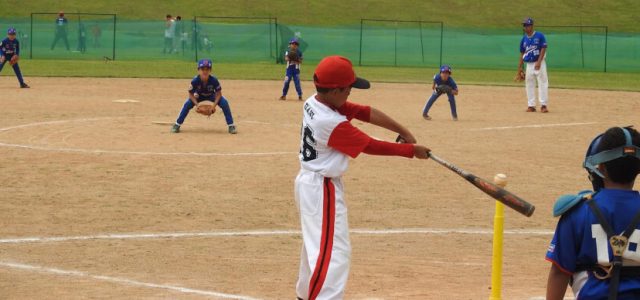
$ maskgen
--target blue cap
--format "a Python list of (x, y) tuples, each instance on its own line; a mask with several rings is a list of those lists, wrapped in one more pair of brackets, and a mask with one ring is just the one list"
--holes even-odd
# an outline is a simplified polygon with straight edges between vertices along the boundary
[(198, 61), (198, 69), (205, 67), (207, 68), (211, 68), (212, 66), (212, 60), (210, 59), (202, 59)]
[(442, 65), (440, 68), (440, 72), (443, 73), (441, 72), (446, 72), (451, 73), (452, 71), (451, 67), (447, 65)]
[(15, 28), (11, 27), (7, 30), (7, 34), (11, 35), (15, 35), (17, 31), (16, 30)]
[(524, 19), (522, 23), (525, 26), (529, 26), (534, 24), (534, 20), (530, 17), (528, 17)]
[(299, 45), (299, 42), (297, 38), (292, 38), (289, 42), (289, 44), (294, 44)]

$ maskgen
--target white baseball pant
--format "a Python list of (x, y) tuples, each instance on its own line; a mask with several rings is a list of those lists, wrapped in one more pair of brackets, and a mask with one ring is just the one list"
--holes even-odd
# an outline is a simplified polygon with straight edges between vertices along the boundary
[(301, 253), (299, 275), (296, 289), (297, 297), (306, 300), (335, 299), (343, 299), (350, 266), (351, 250), (348, 228), (347, 209), (343, 194), (343, 186), (341, 178), (327, 178), (318, 173), (301, 169), (295, 181), (295, 199), (300, 212), (303, 243)]
[(536, 80), (538, 85), (538, 93), (539, 101), (541, 105), (547, 105), (548, 97), (548, 80), (546, 64), (545, 60), (542, 60), (541, 65), (539, 70), (535, 70), (535, 62), (526, 62), (526, 90), (528, 102), (528, 107), (535, 107), (536, 105), (535, 89), (536, 85)]

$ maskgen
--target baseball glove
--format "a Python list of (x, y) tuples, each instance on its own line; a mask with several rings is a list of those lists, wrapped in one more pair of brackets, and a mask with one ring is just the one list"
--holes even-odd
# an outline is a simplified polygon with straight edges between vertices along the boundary
[(297, 51), (288, 51), (287, 56), (290, 62), (299, 62), (299, 56)]
[(452, 90), (451, 86), (444, 84), (440, 85), (439, 84), (436, 88), (436, 92), (439, 94), (444, 94), (444, 93), (448, 94), (452, 92)]
[(215, 109), (214, 102), (212, 101), (203, 101), (199, 102), (196, 108), (196, 112), (209, 117), (214, 113), (215, 113)]
[(17, 55), (13, 55), (9, 62), (11, 66), (12, 65), (13, 65), (17, 63), (19, 59), (19, 56)]
[(525, 80), (525, 72), (522, 70), (518, 70), (518, 71), (515, 77), (514, 76), (514, 81), (517, 82), (521, 82)]

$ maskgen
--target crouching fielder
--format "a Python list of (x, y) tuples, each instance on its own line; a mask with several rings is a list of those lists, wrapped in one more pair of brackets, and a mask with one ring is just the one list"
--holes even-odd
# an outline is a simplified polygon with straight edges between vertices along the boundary
[[(310, 300), (317, 299), (342, 299), (348, 277), (351, 255), (346, 202), (343, 195), (343, 184), (341, 177), (348, 167), (349, 158), (355, 158), (362, 152), (374, 155), (391, 155), (426, 159), (430, 150), (424, 146), (415, 144), (416, 140), (408, 130), (388, 116), (374, 108), (354, 103), (347, 100), (352, 88), (365, 89), (370, 87), (369, 81), (356, 77), (350, 60), (339, 56), (331, 56), (323, 59), (316, 68), (314, 78), (317, 93), (306, 100), (303, 106), (303, 113), (301, 135), (301, 147), (299, 156), (301, 168), (295, 180), (295, 198), (300, 212), (303, 242), (300, 261), (299, 277), (296, 290), (298, 299)], [(349, 122), (354, 118), (385, 128), (399, 134), (408, 143), (400, 144), (381, 141), (372, 138), (355, 127)]]

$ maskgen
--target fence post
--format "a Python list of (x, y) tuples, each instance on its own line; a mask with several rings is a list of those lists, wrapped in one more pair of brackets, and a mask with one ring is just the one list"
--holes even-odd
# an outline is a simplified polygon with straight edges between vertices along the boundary
[(112, 59), (115, 60), (116, 58), (116, 30), (117, 16), (115, 13), (113, 16), (113, 46)]
[(30, 44), (29, 42), (30, 49), (29, 58), (32, 59), (33, 47), (33, 13), (31, 13), (30, 24)]
[(440, 49), (440, 65), (438, 67), (442, 66), (443, 62), (443, 29), (443, 22), (440, 22), (441, 28), (441, 32)]
[(362, 52), (363, 34), (363, 19), (361, 19), (360, 33), (360, 37), (359, 60), (359, 66), (362, 66)]
[(607, 57), (608, 39), (608, 26), (605, 26), (605, 45), (604, 62), (604, 71), (606, 74), (607, 70)]

